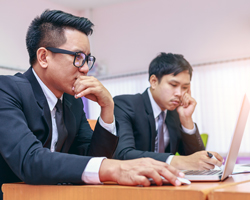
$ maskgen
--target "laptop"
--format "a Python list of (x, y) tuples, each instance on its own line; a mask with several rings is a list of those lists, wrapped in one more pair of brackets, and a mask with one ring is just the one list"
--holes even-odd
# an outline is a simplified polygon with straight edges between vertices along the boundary
[(227, 155), (226, 161), (225, 165), (220, 168), (222, 169), (218, 169), (218, 167), (215, 167), (215, 169), (209, 170), (182, 170), (185, 174), (185, 178), (191, 181), (222, 181), (227, 178), (227, 177), (233, 173), (234, 167), (238, 154), (244, 131), (248, 116), (250, 108), (250, 103), (245, 93), (242, 103), (236, 125), (229, 150), (229, 152)]

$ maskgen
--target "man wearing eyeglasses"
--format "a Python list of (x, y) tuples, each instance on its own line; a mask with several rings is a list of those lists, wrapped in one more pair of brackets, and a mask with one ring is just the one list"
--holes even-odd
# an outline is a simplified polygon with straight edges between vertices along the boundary
[[(114, 105), (112, 97), (105, 87), (94, 77), (87, 76), (88, 71), (92, 68), (96, 58), (91, 55), (88, 35), (92, 33), (92, 24), (88, 19), (74, 16), (70, 14), (55, 10), (47, 10), (41, 15), (33, 20), (27, 32), (26, 43), (29, 54), (31, 67), (23, 74), (18, 73), (14, 76), (0, 76), (0, 177), (0, 186), (4, 183), (23, 181), (30, 184), (86, 183), (98, 184), (104, 181), (113, 181), (125, 185), (150, 185), (148, 178), (152, 178), (158, 185), (162, 184), (162, 176), (169, 180), (173, 185), (181, 185), (176, 176), (185, 176), (181, 172), (163, 162), (156, 161), (152, 159), (139, 159), (131, 161), (122, 161), (110, 159), (115, 151), (118, 140), (116, 133), (118, 129), (113, 115)], [(83, 96), (98, 103), (102, 109), (93, 133), (84, 114), (81, 98)]]

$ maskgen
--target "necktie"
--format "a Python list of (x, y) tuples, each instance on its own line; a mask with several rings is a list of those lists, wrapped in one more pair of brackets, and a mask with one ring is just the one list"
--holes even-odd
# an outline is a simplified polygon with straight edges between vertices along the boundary
[(159, 153), (163, 153), (165, 152), (164, 141), (163, 125), (164, 121), (164, 113), (165, 115), (164, 111), (162, 111), (159, 116), (158, 119), (158, 151)]
[(68, 133), (63, 120), (63, 114), (62, 103), (60, 99), (58, 99), (57, 103), (55, 107), (56, 107), (56, 111), (55, 115), (57, 128), (58, 132), (58, 140), (55, 147), (55, 151), (57, 151), (57, 152), (61, 151), (61, 149), (68, 135)]

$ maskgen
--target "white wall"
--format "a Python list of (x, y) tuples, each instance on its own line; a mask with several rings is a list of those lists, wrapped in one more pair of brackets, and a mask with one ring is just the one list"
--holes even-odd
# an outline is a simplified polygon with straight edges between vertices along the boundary
[(103, 63), (108, 68), (109, 74), (118, 74), (136, 71), (146, 71), (150, 61), (161, 51), (177, 53), (183, 54), (191, 64), (222, 60), (249, 56), (250, 52), (250, 0), (210, 0), (208, 1), (200, 0), (138, 0), (126, 3), (94, 9), (92, 15), (93, 22), (95, 23), (95, 31), (93, 35), (93, 53), (97, 58), (97, 62)]
[[(60, 9), (73, 14), (78, 14), (78, 12), (49, 2), (50, 1), (42, 0), (1, 0), (0, 3), (0, 57), (0, 66), (13, 67), (15, 68), (28, 69), (29, 65), (29, 60), (25, 42), (26, 33), (29, 25), (34, 18), (42, 13), (46, 9)], [(13, 74), (13, 71), (7, 71), (0, 68), (0, 74)]]
[(25, 44), (25, 36), (29, 25), (32, 19), (43, 12), (46, 8), (53, 9), (60, 9), (77, 15), (86, 16), (92, 20), (95, 25), (93, 36), (91, 38), (91, 44), (92, 52), (96, 57), (98, 63), (107, 67), (106, 71), (111, 75), (139, 71), (146, 71), (150, 61), (161, 51), (177, 53), (182, 53), (191, 64), (222, 60), (243, 57), (248, 57), (250, 50), (250, 14), (249, 10), (250, 4), (250, 0), (212, 0), (208, 1), (194, 0), (136, 0), (119, 4), (92, 9), (87, 12), (82, 11), (78, 11), (54, 4), (47, 0), (2, 0), (0, 3), (0, 22), (1, 26), (0, 31), (0, 66), (8, 66), (27, 69), (29, 67), (28, 60), (28, 56)]

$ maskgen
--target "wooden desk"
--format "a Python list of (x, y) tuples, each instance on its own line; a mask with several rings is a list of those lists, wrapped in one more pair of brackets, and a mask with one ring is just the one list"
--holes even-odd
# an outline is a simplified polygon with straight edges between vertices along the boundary
[(235, 185), (222, 188), (218, 189), (217, 189), (213, 191), (209, 194), (209, 200), (237, 200), (239, 199), (250, 200), (250, 182), (245, 182), (247, 183), (243, 183)]
[(38, 186), (19, 183), (13, 184), (5, 184), (1, 187), (4, 194), (4, 200), (65, 200), (77, 200), (82, 199), (91, 200), (95, 200), (99, 199), (104, 200), (126, 200), (145, 200), (149, 199), (160, 200), (166, 199), (171, 200), (203, 200), (207, 199), (210, 192), (216, 189), (227, 187), (250, 181), (250, 174), (242, 174), (240, 175), (235, 175), (229, 178), (222, 182), (194, 182), (190, 185), (185, 185), (178, 187), (173, 186), (169, 185), (159, 186), (142, 187), (134, 186), (135, 187), (128, 186), (124, 186), (108, 184), (100, 185), (54, 185), (42, 185)]

